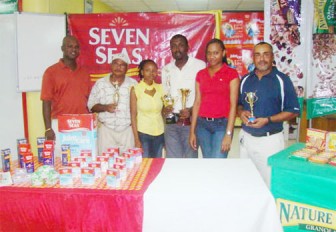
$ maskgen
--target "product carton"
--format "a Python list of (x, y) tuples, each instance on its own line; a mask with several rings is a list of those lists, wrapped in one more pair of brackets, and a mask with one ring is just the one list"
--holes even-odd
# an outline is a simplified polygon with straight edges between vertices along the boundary
[(81, 173), (81, 169), (80, 164), (81, 166), (80, 162), (73, 161), (69, 161), (68, 164), (68, 168), (69, 166), (72, 170), (72, 174), (73, 178), (79, 178)]
[(23, 155), (24, 159), (24, 162), (25, 168), (28, 174), (29, 173), (34, 173), (34, 164), (33, 153), (29, 152), (31, 153), (26, 153)]
[(90, 186), (94, 185), (95, 181), (95, 172), (94, 168), (91, 168), (87, 167), (85, 168), (81, 168), (81, 181), (82, 185), (90, 185)]
[(61, 144), (69, 144), (71, 152), (71, 158), (72, 160), (76, 157), (80, 156), (82, 150), (91, 150), (92, 154), (92, 159), (95, 160), (97, 153), (97, 121), (96, 114), (66, 114), (58, 117), (58, 128), (60, 136), (60, 140)]
[(37, 148), (38, 162), (41, 163), (43, 162), (42, 151), (43, 153), (44, 143), (46, 139), (45, 137), (37, 137)]
[(62, 166), (68, 166), (68, 162), (71, 161), (71, 154), (70, 145), (68, 144), (63, 144), (61, 145), (62, 157), (61, 155), (62, 162)]
[(120, 186), (121, 180), (120, 175), (120, 171), (118, 169), (110, 168), (111, 169), (107, 169), (106, 183), (108, 187), (115, 188), (121, 187)]
[(72, 186), (73, 184), (72, 168), (68, 167), (64, 167), (59, 169), (60, 179), (60, 185), (63, 186)]
[(25, 138), (20, 138), (22, 139), (17, 139), (17, 149), (18, 159), (19, 167), (22, 168), (23, 168), (24, 163), (23, 161), (23, 157), (21, 155), (19, 147), (20, 144), (28, 144), (28, 140)]
[(5, 149), (1, 150), (1, 154), (2, 168), (3, 172), (9, 172), (10, 170), (10, 160), (11, 152), (10, 148)]
[(313, 128), (308, 128), (307, 131), (306, 142), (306, 146), (309, 147), (318, 149), (320, 151), (324, 151), (326, 147), (326, 143), (327, 131), (315, 129)]
[(329, 132), (327, 136), (326, 150), (329, 151), (331, 151), (336, 152), (336, 132)]
[(30, 153), (31, 151), (31, 149), (30, 144), (26, 143), (20, 143), (22, 144), (18, 144), (18, 152), (19, 156), (18, 154), (19, 159), (18, 161), (20, 168), (25, 168), (24, 163), (24, 154), (26, 153)]

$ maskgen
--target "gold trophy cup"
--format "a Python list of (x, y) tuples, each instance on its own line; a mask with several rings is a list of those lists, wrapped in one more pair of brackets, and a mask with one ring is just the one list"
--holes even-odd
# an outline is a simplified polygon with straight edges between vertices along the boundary
[[(181, 98), (182, 108), (183, 110), (186, 109), (186, 105), (188, 97), (189, 96), (191, 91), (190, 89), (182, 88), (181, 90), (180, 88)], [(191, 123), (190, 118), (179, 118), (178, 121), (179, 124), (184, 125), (190, 125)]]
[[(170, 94), (165, 94), (162, 98), (162, 100), (165, 108), (166, 107), (173, 107), (174, 105), (175, 100), (174, 99)], [(176, 123), (175, 115), (171, 112), (165, 116), (165, 120), (166, 124), (169, 124)]]
[(112, 82), (112, 86), (113, 85), (115, 89), (115, 93), (113, 95), (113, 104), (114, 104), (118, 105), (120, 97), (119, 89), (120, 89), (118, 81), (114, 81), (116, 82)]
[(246, 95), (245, 100), (249, 105), (250, 106), (251, 114), (248, 120), (248, 122), (253, 123), (255, 121), (256, 117), (255, 118), (253, 110), (254, 104), (258, 99), (257, 95), (256, 97), (256, 92), (245, 92)]

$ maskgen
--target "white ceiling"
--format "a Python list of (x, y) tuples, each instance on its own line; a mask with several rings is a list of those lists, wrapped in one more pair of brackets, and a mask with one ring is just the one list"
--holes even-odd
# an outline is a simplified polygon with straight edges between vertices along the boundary
[(263, 11), (264, 7), (264, 0), (100, 0), (108, 5), (117, 12), (150, 12), (173, 11), (202, 11), (211, 10), (234, 11)]

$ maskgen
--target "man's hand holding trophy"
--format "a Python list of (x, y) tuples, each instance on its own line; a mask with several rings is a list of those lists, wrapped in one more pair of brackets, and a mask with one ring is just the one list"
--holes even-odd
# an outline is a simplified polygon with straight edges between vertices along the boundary
[(255, 115), (254, 117), (253, 107), (254, 109), (254, 104), (258, 99), (257, 95), (256, 97), (256, 92), (246, 92), (245, 95), (246, 93), (245, 101), (249, 104), (251, 112), (251, 114), (248, 119), (249, 124), (250, 123), (254, 123), (256, 119)]
[(117, 111), (118, 103), (119, 105), (120, 95), (120, 91), (119, 93), (120, 88), (119, 83), (118, 81), (114, 81), (113, 83), (112, 81), (112, 84), (115, 89), (115, 91), (112, 97), (112, 104), (114, 107), (114, 112)]

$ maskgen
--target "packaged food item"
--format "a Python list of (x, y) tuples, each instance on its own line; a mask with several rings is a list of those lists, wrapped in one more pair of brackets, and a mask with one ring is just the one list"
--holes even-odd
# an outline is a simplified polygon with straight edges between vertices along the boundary
[(309, 161), (316, 163), (325, 164), (329, 162), (329, 159), (325, 157), (317, 155), (312, 155), (314, 156), (309, 157)]
[(295, 159), (307, 161), (307, 159), (312, 155), (309, 153), (305, 152), (301, 150), (299, 150), (294, 152), (290, 155), (291, 160), (292, 159)]
[(336, 23), (335, 14), (335, 10), (336, 4), (334, 0), (313, 0), (315, 1), (314, 8), (314, 33), (321, 33), (325, 34), (328, 33), (332, 34), (335, 33), (335, 27)]
[(33, 153), (29, 152), (30, 153), (24, 153), (23, 158), (24, 156), (24, 166), (27, 171), (27, 173), (33, 173), (35, 169), (34, 168), (34, 164)]
[(84, 157), (86, 158), (86, 162), (89, 162), (87, 163), (94, 161), (92, 157), (92, 151), (90, 150), (81, 150), (80, 155), (80, 157)]
[(59, 169), (60, 179), (60, 186), (71, 186), (73, 185), (73, 181), (72, 168), (68, 167), (63, 167)]
[(37, 149), (38, 161), (39, 163), (43, 163), (43, 153), (44, 143), (46, 139), (45, 137), (37, 137)]
[[(22, 151), (20, 151), (20, 146), (18, 145), (23, 144), (28, 144), (28, 140), (25, 138), (20, 138), (22, 139), (17, 139), (17, 149), (18, 159), (19, 167), (22, 168), (23, 168), (23, 157), (21, 156), (22, 152), (21, 154)], [(30, 146), (29, 144), (29, 148), (30, 150)]]
[(2, 168), (3, 172), (10, 172), (11, 156), (11, 152), (10, 148), (5, 149), (1, 150), (1, 154)]
[(99, 162), (90, 162), (92, 163), (88, 163), (88, 167), (91, 168), (95, 169), (94, 170), (95, 178), (101, 178), (102, 174), (101, 167), (101, 163)]
[(97, 162), (100, 162), (101, 164), (101, 171), (102, 173), (106, 173), (107, 169), (108, 169), (108, 165), (109, 157), (101, 156), (97, 156), (96, 158)]
[(336, 156), (335, 158), (331, 158), (329, 162), (330, 165), (336, 166)]
[(14, 173), (12, 177), (13, 183), (15, 185), (19, 185), (25, 183), (29, 183), (31, 179), (30, 180), (30, 176), (27, 173), (26, 169), (24, 168), (16, 168), (14, 171)]
[(336, 152), (336, 132), (329, 132), (327, 136), (326, 150), (329, 151), (331, 151)]
[(95, 184), (95, 175), (94, 170), (93, 168), (85, 167), (86, 168), (81, 168), (81, 181), (82, 185), (86, 185), (91, 186)]
[(106, 184), (108, 187), (115, 188), (119, 188), (121, 184), (120, 173), (121, 172), (117, 169), (112, 168), (108, 169), (107, 168)]
[(315, 148), (319, 150), (320, 151), (324, 151), (326, 146), (326, 140), (328, 132), (323, 130), (320, 130), (312, 128), (308, 128), (307, 131), (306, 142), (306, 146), (311, 148)]
[(54, 164), (54, 157), (55, 141), (53, 140), (45, 140), (43, 147), (43, 153), (42, 151), (43, 160), (43, 164), (45, 165), (49, 165), (53, 166)]
[(68, 163), (68, 168), (69, 166), (72, 170), (73, 179), (74, 178), (79, 178), (81, 175), (81, 163), (76, 161), (71, 161), (69, 162)]
[(19, 166), (20, 168), (24, 168), (24, 160), (23, 158), (25, 153), (27, 153), (31, 152), (30, 144), (26, 143), (21, 143), (19, 144), (18, 145), (18, 160)]
[(61, 155), (62, 162), (62, 166), (68, 166), (68, 162), (71, 161), (71, 154), (70, 145), (68, 144), (62, 144), (61, 147), (62, 157)]
[(334, 157), (336, 157), (336, 152), (325, 151), (323, 152), (322, 152), (318, 154), (319, 156), (324, 157), (330, 159)]

